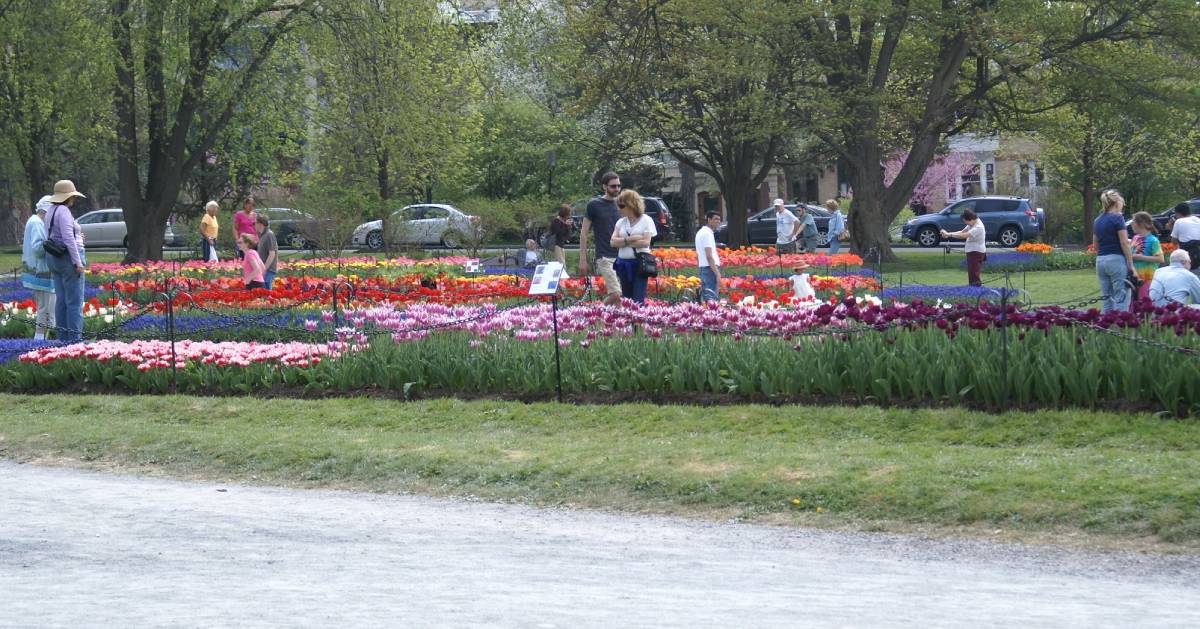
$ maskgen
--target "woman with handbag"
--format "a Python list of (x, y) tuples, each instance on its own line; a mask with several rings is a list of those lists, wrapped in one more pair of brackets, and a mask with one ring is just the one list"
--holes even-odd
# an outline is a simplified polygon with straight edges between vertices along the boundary
[(85, 198), (69, 180), (62, 180), (55, 183), (54, 193), (49, 200), (51, 204), (46, 216), (47, 235), (42, 247), (50, 257), (49, 263), (56, 299), (55, 320), (59, 330), (58, 339), (73, 343), (81, 340), (83, 323), (82, 310), (84, 286), (85, 259), (82, 244), (82, 230), (69, 209), (77, 198)]
[(618, 256), (614, 264), (614, 270), (621, 284), (622, 296), (640, 304), (645, 301), (649, 277), (656, 275), (656, 261), (650, 251), (650, 245), (657, 232), (653, 219), (645, 214), (643, 198), (633, 189), (624, 189), (617, 198), (618, 210), (621, 216), (614, 227), (610, 243), (611, 247), (619, 247)]

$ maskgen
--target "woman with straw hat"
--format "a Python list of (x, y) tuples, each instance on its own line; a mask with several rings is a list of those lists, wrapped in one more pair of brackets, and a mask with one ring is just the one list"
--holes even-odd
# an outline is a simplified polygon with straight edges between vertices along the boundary
[(47, 234), (43, 219), (50, 206), (50, 196), (46, 195), (37, 203), (34, 211), (26, 222), (22, 250), (22, 269), (21, 282), (23, 287), (32, 291), (36, 309), (35, 340), (44, 340), (48, 332), (55, 324), (55, 294), (49, 263), (50, 256), (43, 247)]
[[(53, 249), (44, 243), (44, 247), (49, 255), (49, 263), (56, 299), (55, 318), (59, 331), (58, 339), (73, 342), (81, 340), (83, 323), (82, 312), (85, 263), (82, 241), (82, 230), (69, 209), (77, 198), (87, 198), (77, 191), (71, 180), (60, 180), (54, 184), (54, 193), (49, 197), (50, 206), (45, 219), (47, 230), (46, 240), (57, 245)], [(61, 251), (57, 255), (53, 254), (55, 249)]]

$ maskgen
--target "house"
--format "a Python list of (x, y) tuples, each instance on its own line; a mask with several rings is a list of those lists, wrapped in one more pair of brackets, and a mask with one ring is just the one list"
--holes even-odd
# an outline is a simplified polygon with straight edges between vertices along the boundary
[[(999, 137), (964, 134), (949, 140), (948, 145), (954, 172), (933, 186), (924, 206), (938, 210), (949, 203), (965, 197), (987, 194), (1012, 195), (1030, 198), (1036, 205), (1047, 193), (1044, 173), (1038, 161), (1040, 150), (1036, 142), (1021, 136)], [(818, 203), (830, 198), (853, 196), (844, 168), (837, 163), (820, 169), (773, 168), (759, 188), (754, 211), (768, 207), (773, 198)], [(698, 223), (706, 210), (716, 210), (725, 215), (725, 202), (714, 179), (698, 171), (695, 175), (695, 205)], [(665, 173), (668, 183), (664, 190), (665, 195), (679, 195), (683, 186), (681, 169), (677, 160), (667, 157), (665, 161)]]

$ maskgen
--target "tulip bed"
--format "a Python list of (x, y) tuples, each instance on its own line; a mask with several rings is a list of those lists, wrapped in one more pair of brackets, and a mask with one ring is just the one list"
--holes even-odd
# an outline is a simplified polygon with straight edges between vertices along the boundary
[[(726, 399), (808, 399), (884, 403), (966, 403), (991, 407), (1123, 404), (1189, 414), (1200, 408), (1200, 361), (1182, 353), (1200, 350), (1200, 311), (1137, 304), (1134, 312), (1114, 314), (1046, 308), (1024, 311), (979, 301), (980, 295), (921, 295), (925, 302), (886, 288), (851, 255), (823, 260), (847, 268), (837, 275), (813, 275), (817, 300), (793, 304), (787, 273), (769, 273), (780, 261), (771, 250), (722, 251), (722, 258), (769, 271), (755, 276), (728, 277), (723, 304), (697, 304), (698, 277), (666, 274), (652, 283), (646, 306), (604, 307), (579, 277), (563, 281), (558, 321), (563, 390), (578, 397), (636, 395), (685, 400), (700, 394)], [(123, 388), (134, 392), (207, 391), (234, 393), (281, 390), (313, 395), (375, 390), (408, 397), (422, 391), (545, 397), (557, 389), (551, 310), (546, 298), (528, 298), (529, 277), (513, 274), (465, 275), (459, 257), (424, 261), (357, 259), (291, 262), (272, 290), (243, 291), (235, 264), (184, 263), (182, 273), (166, 273), (167, 264), (97, 269), (108, 275), (86, 307), (85, 329), (109, 340), (66, 346), (13, 339), (0, 349), (0, 387), (18, 391), (59, 390), (65, 387)], [(0, 336), (28, 336), (33, 302), (9, 302), (0, 316)], [(175, 359), (168, 358), (165, 290), (174, 292)], [(1165, 370), (1144, 356), (1161, 351), (1148, 342), (1175, 348), (1178, 366)], [(681, 268), (695, 252), (675, 249), (663, 256), (663, 266)], [(822, 256), (784, 256), (784, 264), (820, 264)]]

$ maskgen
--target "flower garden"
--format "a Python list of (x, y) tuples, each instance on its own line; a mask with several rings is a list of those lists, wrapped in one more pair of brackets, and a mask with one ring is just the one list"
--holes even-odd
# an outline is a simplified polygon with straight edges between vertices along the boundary
[[(116, 390), (143, 393), (170, 391), (313, 396), (371, 394), (410, 398), (425, 395), (496, 395), (539, 400), (561, 391), (577, 401), (640, 398), (681, 401), (798, 400), (890, 404), (966, 404), (992, 408), (1118, 405), (1188, 414), (1200, 407), (1200, 310), (1137, 304), (1132, 312), (1110, 314), (1020, 303), (1017, 295), (994, 289), (920, 293), (922, 286), (888, 286), (856, 256), (775, 255), (769, 248), (721, 251), (726, 277), (721, 303), (698, 304), (693, 250), (660, 250), (662, 276), (651, 282), (647, 304), (606, 307), (595, 298), (604, 290), (598, 278), (564, 280), (557, 303), (528, 296), (528, 274), (495, 267), (466, 274), (467, 258), (396, 259), (350, 258), (288, 262), (272, 290), (243, 290), (235, 263), (92, 265), (82, 344), (31, 341), (34, 302), (17, 284), (0, 283), (0, 386), (11, 391)], [(791, 297), (791, 267), (808, 263), (816, 299), (796, 303)], [(1178, 357), (1168, 369), (1156, 356)]]

